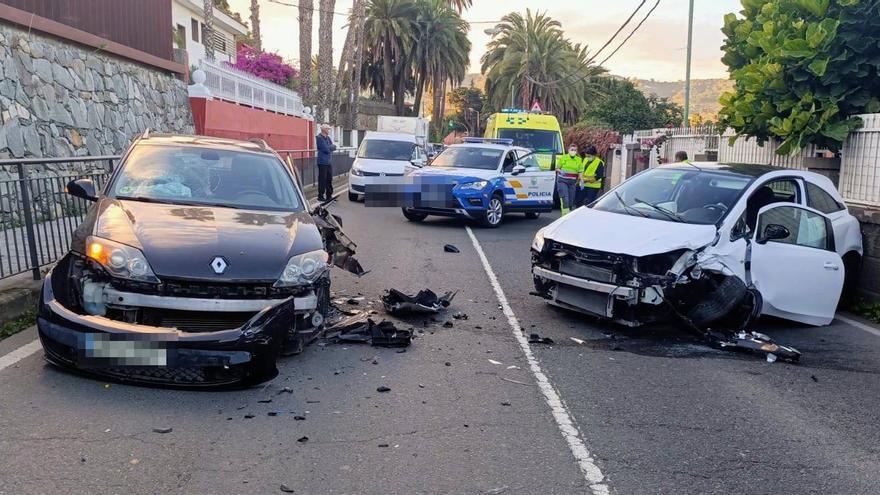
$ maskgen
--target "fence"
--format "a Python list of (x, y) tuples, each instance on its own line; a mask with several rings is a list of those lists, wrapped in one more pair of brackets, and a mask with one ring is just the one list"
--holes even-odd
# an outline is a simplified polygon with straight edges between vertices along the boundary
[[(301, 186), (316, 185), (318, 181), (318, 169), (317, 165), (316, 150), (275, 150), (283, 159), (293, 164), (296, 174)], [(353, 162), (352, 152), (355, 148), (343, 148), (332, 154), (331, 161), (334, 176), (347, 174), (350, 169)]]
[(850, 201), (871, 206), (880, 206), (880, 114), (867, 114), (859, 116), (863, 119), (863, 127), (849, 136), (842, 151), (841, 170), (839, 185), (839, 189), (844, 198)]
[(99, 156), (95, 157), (60, 158), (43, 158), (0, 160), (0, 279), (31, 270), (34, 278), (39, 280), (41, 267), (56, 261), (66, 253), (73, 233), (85, 216), (88, 205), (87, 201), (67, 195), (64, 190), (68, 181), (78, 178), (89, 177), (101, 187), (111, 173), (118, 156)]
[(198, 66), (205, 73), (206, 77), (204, 84), (210, 90), (213, 97), (228, 101), (282, 114), (305, 118), (311, 118), (308, 114), (304, 113), (302, 99), (298, 93), (282, 86), (270, 82), (224, 64), (203, 59)]

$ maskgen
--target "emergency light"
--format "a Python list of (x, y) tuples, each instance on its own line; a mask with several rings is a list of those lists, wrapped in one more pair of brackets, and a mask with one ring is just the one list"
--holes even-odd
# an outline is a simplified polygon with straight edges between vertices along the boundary
[(465, 137), (463, 140), (464, 143), (471, 144), (495, 144), (511, 146), (513, 145), (513, 139), (505, 138), (487, 138), (469, 137)]

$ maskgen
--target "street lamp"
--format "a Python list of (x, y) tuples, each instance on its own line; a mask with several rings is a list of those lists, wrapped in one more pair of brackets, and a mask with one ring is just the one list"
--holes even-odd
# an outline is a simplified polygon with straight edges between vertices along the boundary
[(477, 110), (472, 107), (468, 107), (468, 110), (476, 113), (476, 120), (474, 132), (475, 136), (477, 136), (480, 134), (481, 122), (481, 111)]

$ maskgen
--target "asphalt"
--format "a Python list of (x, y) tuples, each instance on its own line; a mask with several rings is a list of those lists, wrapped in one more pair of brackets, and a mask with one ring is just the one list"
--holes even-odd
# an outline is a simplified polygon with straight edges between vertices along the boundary
[[(360, 279), (334, 271), (333, 288), (339, 298), (365, 297), (354, 309), (379, 308), (377, 301), (385, 289), (458, 291), (452, 307), (435, 322), (419, 318), (401, 324), (415, 329), (417, 338), (405, 352), (353, 344), (311, 345), (303, 354), (281, 360), (279, 377), (262, 387), (242, 391), (194, 392), (123, 386), (73, 375), (46, 364), (38, 352), (0, 371), (0, 493), (280, 493), (282, 484), (300, 494), (504, 493), (511, 494), (589, 493), (588, 483), (539, 388), (464, 227), (458, 220), (432, 219), (420, 224), (405, 221), (399, 210), (366, 208), (343, 200), (331, 208), (343, 218), (346, 231), (358, 244), (361, 263), (372, 272)], [(825, 328), (803, 328), (778, 321), (760, 321), (758, 329), (805, 352), (801, 364), (769, 363), (758, 358), (711, 350), (675, 326), (632, 331), (559, 310), (532, 296), (528, 246), (535, 231), (552, 219), (545, 215), (536, 221), (513, 216), (499, 229), (472, 229), (523, 329), (553, 338), (555, 345), (530, 347), (614, 494), (661, 493), (876, 493), (880, 482), (880, 380), (880, 337), (838, 321)], [(32, 330), (0, 342), (0, 358), (35, 338)], [(457, 245), (460, 254), (443, 252), (446, 243)], [(468, 320), (452, 319), (454, 312), (467, 313)], [(153, 428), (174, 428), (170, 433), (154, 433)]]

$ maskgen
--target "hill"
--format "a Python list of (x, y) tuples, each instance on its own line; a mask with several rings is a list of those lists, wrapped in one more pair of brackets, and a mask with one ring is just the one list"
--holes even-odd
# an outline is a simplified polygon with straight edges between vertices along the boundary
[[(720, 108), (718, 101), (719, 96), (733, 87), (733, 82), (726, 79), (693, 79), (691, 83), (691, 115), (698, 115), (708, 120), (714, 120)], [(684, 81), (677, 81), (671, 82), (637, 79), (633, 79), (636, 86), (646, 94), (654, 94), (658, 96), (668, 98), (679, 105), (684, 105)]]

